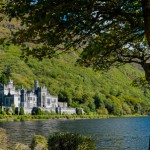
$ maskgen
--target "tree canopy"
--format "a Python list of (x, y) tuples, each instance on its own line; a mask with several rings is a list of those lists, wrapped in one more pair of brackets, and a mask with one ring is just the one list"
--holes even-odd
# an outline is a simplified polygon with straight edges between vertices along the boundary
[[(82, 48), (80, 63), (86, 66), (91, 66), (96, 69), (109, 69), (111, 65), (116, 65), (122, 63), (138, 63), (143, 67), (147, 81), (150, 82), (150, 63), (149, 65), (150, 51), (149, 47), (150, 45), (150, 0), (81, 0), (70, 0), (72, 1), (64, 0), (37, 0), (9, 0), (6, 5), (5, 12), (10, 18), (15, 18), (19, 19), (22, 25), (18, 31), (14, 33), (13, 42), (24, 45), (26, 50), (25, 55), (32, 55), (39, 58), (44, 57), (52, 58), (57, 53), (65, 52), (73, 48), (75, 49)], [(31, 43), (35, 45), (30, 48)]]

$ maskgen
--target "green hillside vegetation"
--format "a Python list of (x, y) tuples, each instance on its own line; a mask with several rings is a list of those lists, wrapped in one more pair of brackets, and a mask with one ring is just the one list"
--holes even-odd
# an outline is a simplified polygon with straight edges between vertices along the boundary
[[(48, 59), (47, 58), (40, 61), (34, 58), (30, 57), (28, 58), (28, 62), (25, 62), (20, 56), (22, 52), (20, 47), (15, 46), (7, 42), (3, 42), (0, 46), (0, 81), (6, 83), (9, 76), (14, 82), (16, 88), (20, 88), (21, 85), (28, 89), (33, 88), (34, 80), (38, 79), (41, 86), (46, 86), (51, 94), (59, 96), (59, 101), (63, 101), (68, 102), (69, 107), (83, 107), (86, 113), (89, 114), (96, 113), (105, 115), (106, 114), (122, 115), (139, 114), (150, 114), (150, 93), (148, 89), (142, 88), (133, 87), (132, 83), (134, 79), (144, 76), (144, 72), (131, 65), (121, 66), (117, 68), (113, 68), (107, 72), (101, 72), (99, 71), (95, 72), (92, 68), (88, 68), (82, 67), (76, 64), (76, 60), (78, 59), (78, 52), (74, 52), (69, 54), (64, 54), (60, 55), (56, 58)], [(13, 19), (10, 23), (6, 17), (4, 17), (4, 20), (0, 22), (0, 38), (9, 38), (11, 35), (10, 30), (16, 30), (19, 28), (21, 28), (18, 21), (14, 20)]]
[(87, 114), (95, 113), (102, 114), (127, 115), (134, 114), (149, 114), (150, 108), (150, 101), (149, 103), (150, 96), (150, 92), (146, 89), (142, 89), (135, 87), (131, 85), (133, 80), (138, 77), (143, 76), (143, 72), (140, 70), (130, 65), (121, 66), (117, 68), (113, 68), (107, 72), (96, 72), (89, 68), (85, 68), (80, 66), (75, 63), (78, 58), (78, 52), (74, 53), (66, 54), (61, 55), (56, 58), (48, 59), (44, 59), (40, 61), (34, 58), (29, 58), (28, 62), (26, 62), (20, 57), (21, 51), (19, 47), (12, 45), (8, 45), (7, 43), (3, 43), (0, 47), (0, 59), (1, 61), (0, 66), (1, 80), (7, 80), (4, 76), (9, 74), (11, 79), (14, 80), (14, 83), (17, 89), (22, 85), (26, 88), (30, 89), (33, 88), (34, 80), (37, 79), (41, 86), (46, 86), (52, 95), (59, 95), (59, 101), (64, 101), (68, 102), (69, 107), (83, 107)]

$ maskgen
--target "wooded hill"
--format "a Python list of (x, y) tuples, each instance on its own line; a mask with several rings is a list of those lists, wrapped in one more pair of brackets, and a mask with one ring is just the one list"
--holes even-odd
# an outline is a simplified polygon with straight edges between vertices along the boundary
[[(28, 58), (28, 62), (26, 62), (20, 57), (21, 53), (21, 48), (7, 43), (9, 42), (3, 42), (0, 46), (0, 79), (6, 82), (6, 76), (10, 76), (10, 77), (14, 82), (16, 88), (20, 88), (21, 85), (28, 89), (33, 89), (34, 79), (38, 80), (41, 86), (46, 86), (51, 94), (59, 96), (59, 101), (67, 101), (70, 107), (83, 107), (86, 113), (111, 114), (117, 115), (136, 114), (150, 114), (150, 93), (148, 89), (144, 88), (139, 88), (132, 86), (133, 79), (144, 76), (143, 71), (132, 65), (121, 66), (117, 68), (113, 68), (107, 72), (102, 72), (98, 71), (96, 72), (90, 68), (81, 67), (75, 63), (78, 58), (78, 52), (74, 52), (69, 54), (63, 54), (51, 59), (44, 59), (40, 61), (34, 58)], [(20, 27), (19, 23), (13, 20), (11, 23), (6, 19), (0, 22), (0, 38), (6, 38), (10, 36), (10, 30), (16, 30)]]
[(121, 66), (117, 68), (113, 68), (107, 72), (102, 72), (98, 71), (96, 72), (90, 68), (81, 67), (75, 63), (78, 58), (78, 53), (73, 53), (60, 55), (56, 58), (48, 59), (44, 59), (40, 61), (34, 58), (29, 58), (28, 62), (25, 62), (21, 57), (20, 59), (21, 52), (20, 48), (11, 44), (3, 43), (0, 47), (0, 59), (1, 61), (0, 66), (0, 70), (1, 76), (5, 74), (10, 73), (10, 77), (14, 82), (16, 88), (20, 88), (21, 85), (28, 89), (33, 89), (34, 79), (38, 80), (41, 86), (46, 86), (51, 94), (58, 95), (59, 97), (59, 101), (67, 101), (70, 107), (83, 107), (87, 113), (96, 112), (100, 114), (107, 114), (107, 113), (116, 115), (129, 114), (133, 114), (137, 113), (142, 114), (148, 114), (150, 109), (150, 93), (148, 89), (142, 88), (133, 87), (132, 84), (133, 80), (139, 77), (143, 76), (143, 72), (136, 67), (129, 65)]

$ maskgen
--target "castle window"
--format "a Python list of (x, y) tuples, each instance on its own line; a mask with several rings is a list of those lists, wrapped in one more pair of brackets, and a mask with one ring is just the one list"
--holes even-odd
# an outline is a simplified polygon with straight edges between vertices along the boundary
[(6, 103), (6, 106), (8, 106), (8, 98), (5, 99)]
[(33, 105), (34, 104), (30, 103), (30, 107), (33, 107)]
[(28, 97), (28, 101), (32, 100), (32, 97)]
[(53, 99), (52, 102), (55, 103), (56, 103), (56, 99)]
[(50, 100), (51, 99), (47, 98), (47, 105), (50, 105)]

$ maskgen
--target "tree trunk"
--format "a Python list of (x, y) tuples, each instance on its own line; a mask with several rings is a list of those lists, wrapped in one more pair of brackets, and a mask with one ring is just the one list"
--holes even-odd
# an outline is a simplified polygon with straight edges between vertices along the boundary
[(144, 26), (145, 34), (148, 42), (149, 48), (150, 46), (150, 0), (142, 0), (142, 6), (143, 12), (144, 22)]
[(146, 80), (150, 83), (150, 63), (146, 63), (142, 66), (145, 72), (145, 76)]

